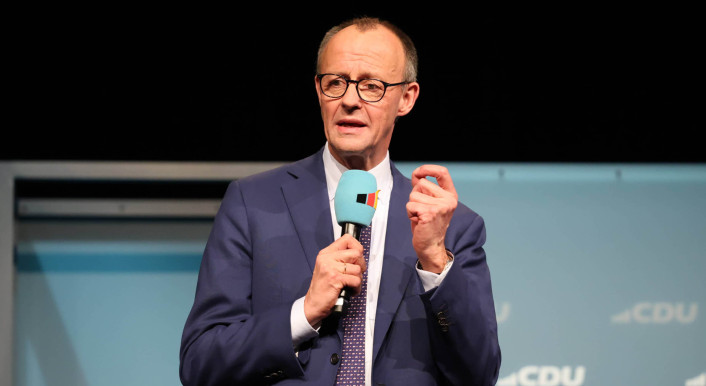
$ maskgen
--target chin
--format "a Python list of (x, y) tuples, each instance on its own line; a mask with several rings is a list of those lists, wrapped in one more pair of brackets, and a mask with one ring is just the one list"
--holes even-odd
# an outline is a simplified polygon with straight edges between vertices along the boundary
[(359, 155), (363, 155), (368, 150), (368, 146), (366, 146), (358, 141), (344, 140), (336, 140), (338, 141), (329, 142), (334, 151), (339, 154), (343, 156)]

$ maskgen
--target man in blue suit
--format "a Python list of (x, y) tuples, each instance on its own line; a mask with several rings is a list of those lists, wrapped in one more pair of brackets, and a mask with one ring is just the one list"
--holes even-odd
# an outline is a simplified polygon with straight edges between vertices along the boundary
[[(313, 385), (355, 384), (378, 385), (494, 385), (498, 376), (500, 356), (490, 278), (483, 248), (486, 232), (482, 218), (459, 202), (449, 171), (439, 165), (421, 165), (408, 180), (390, 162), (388, 150), (396, 120), (411, 111), (420, 92), (416, 79), (416, 51), (410, 39), (392, 24), (376, 19), (360, 18), (339, 25), (328, 32), (320, 45), (315, 81), (327, 142), (321, 151), (301, 161), (231, 183), (217, 215), (203, 257), (194, 304), (184, 329), (180, 357), (180, 376), (184, 385), (308, 384)], [(341, 233), (331, 202), (341, 174), (348, 169), (367, 170), (375, 176), (379, 191), (378, 207), (372, 222), (368, 262), (360, 241)], [(345, 332), (331, 310), (344, 286), (364, 298), (364, 346), (352, 355), (344, 351)], [(360, 359), (354, 370), (360, 378), (353, 381), (340, 375), (343, 364), (351, 368), (349, 355)], [(438, 185), (425, 178), (435, 177)]]

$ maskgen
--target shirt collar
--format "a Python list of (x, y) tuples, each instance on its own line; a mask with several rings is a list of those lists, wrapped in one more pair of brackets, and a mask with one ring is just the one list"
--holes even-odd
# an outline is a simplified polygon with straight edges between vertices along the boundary
[[(323, 159), (329, 199), (331, 202), (334, 198), (338, 183), (343, 173), (348, 170), (347, 168), (335, 159), (329, 150), (328, 141), (324, 148), (323, 155)], [(384, 159), (377, 165), (368, 171), (375, 176), (378, 189), (381, 193), (389, 195), (392, 184), (392, 177), (389, 154), (389, 150)]]

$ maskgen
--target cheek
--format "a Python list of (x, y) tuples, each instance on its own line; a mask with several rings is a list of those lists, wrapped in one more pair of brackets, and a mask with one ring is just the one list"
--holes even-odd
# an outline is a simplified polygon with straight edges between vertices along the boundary
[(396, 116), (396, 110), (391, 108), (390, 106), (385, 106), (385, 108), (380, 108), (373, 112), (378, 127), (382, 134), (390, 129), (394, 123)]
[(326, 119), (332, 119), (334, 116), (336, 111), (336, 107), (337, 106), (332, 103), (328, 103), (324, 102), (321, 105), (321, 112), (322, 116)]

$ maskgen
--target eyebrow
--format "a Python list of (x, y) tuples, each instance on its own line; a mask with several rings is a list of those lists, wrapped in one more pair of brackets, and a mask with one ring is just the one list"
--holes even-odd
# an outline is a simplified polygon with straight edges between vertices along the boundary
[[(381, 78), (368, 72), (364, 72), (355, 80), (366, 79), (375, 79), (382, 80)], [(341, 76), (347, 79), (351, 80), (351, 78), (350, 73), (336, 72), (331, 72), (337, 75)]]

